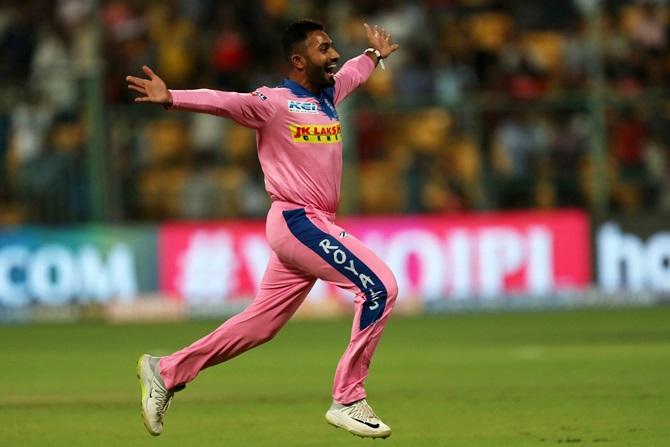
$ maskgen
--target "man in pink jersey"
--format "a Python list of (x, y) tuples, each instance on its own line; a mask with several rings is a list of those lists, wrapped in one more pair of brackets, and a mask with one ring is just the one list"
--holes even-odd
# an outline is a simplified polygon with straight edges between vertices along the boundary
[(266, 234), (272, 253), (257, 295), (248, 308), (193, 344), (166, 357), (141, 356), (136, 367), (142, 393), (142, 412), (145, 426), (152, 435), (162, 434), (164, 416), (175, 393), (195, 378), (201, 370), (228, 360), (273, 338), (300, 306), (318, 278), (355, 293), (355, 313), (350, 342), (337, 367), (333, 387), (333, 402), (325, 416), (329, 423), (364, 437), (388, 437), (392, 430), (378, 418), (367, 403), (364, 385), (371, 359), (397, 296), (397, 285), (391, 270), (368, 248), (333, 222), (339, 201), (342, 164), (342, 131), (335, 107), (369, 77), (376, 65), (398, 48), (385, 30), (365, 24), (369, 48), (362, 54), (349, 60), (337, 71), (338, 54), (321, 24), (310, 20), (301, 20), (291, 25), (282, 35), (282, 44), (290, 65), (288, 78), (277, 88), (262, 87), (251, 93), (239, 93), (208, 90), (169, 90), (161, 79), (148, 67), (142, 67), (149, 79), (127, 76), (128, 87), (141, 95), (135, 101), (161, 104), (168, 109), (208, 113), (225, 117), (256, 130), (259, 160), (265, 177), (265, 186), (272, 200), (266, 223)]

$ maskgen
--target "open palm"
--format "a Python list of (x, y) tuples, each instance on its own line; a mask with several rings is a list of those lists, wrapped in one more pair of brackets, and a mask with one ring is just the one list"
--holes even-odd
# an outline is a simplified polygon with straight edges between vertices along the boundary
[(391, 36), (384, 28), (380, 28), (377, 24), (372, 28), (366, 23), (363, 24), (367, 35), (368, 43), (372, 48), (379, 50), (382, 58), (386, 58), (393, 52), (399, 48), (399, 44), (391, 44), (390, 41)]
[(142, 68), (144, 72), (150, 79), (139, 78), (134, 76), (127, 76), (128, 88), (137, 92), (142, 96), (135, 98), (135, 102), (147, 102), (161, 104), (172, 104), (172, 97), (164, 81), (152, 71), (149, 67), (145, 65)]

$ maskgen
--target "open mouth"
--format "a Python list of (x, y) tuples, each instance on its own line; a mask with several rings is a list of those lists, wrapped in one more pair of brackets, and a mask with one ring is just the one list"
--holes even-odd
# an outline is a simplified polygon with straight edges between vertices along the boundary
[(331, 64), (325, 67), (325, 69), (326, 73), (331, 76), (333, 76), (335, 73), (337, 69), (337, 65), (335, 64)]

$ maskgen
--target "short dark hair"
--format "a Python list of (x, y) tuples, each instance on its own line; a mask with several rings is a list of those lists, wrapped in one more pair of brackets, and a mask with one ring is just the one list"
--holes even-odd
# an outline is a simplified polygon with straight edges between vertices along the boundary
[(293, 53), (295, 44), (304, 42), (307, 38), (309, 33), (315, 31), (322, 31), (326, 28), (320, 23), (310, 19), (302, 19), (291, 24), (284, 32), (282, 36), (282, 49), (286, 60), (290, 61), (290, 58)]

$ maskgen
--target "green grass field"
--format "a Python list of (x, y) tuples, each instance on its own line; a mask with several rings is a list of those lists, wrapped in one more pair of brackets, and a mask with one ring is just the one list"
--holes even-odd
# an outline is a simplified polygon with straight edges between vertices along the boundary
[(367, 387), (372, 406), (395, 431), (386, 442), (360, 439), (326, 424), (323, 415), (328, 406), (331, 380), (335, 364), (348, 339), (349, 321), (291, 322), (275, 340), (226, 364), (205, 371), (187, 389), (176, 396), (162, 436), (154, 439), (145, 432), (139, 413), (139, 389), (135, 376), (135, 359), (144, 351), (165, 352), (181, 347), (218, 325), (214, 322), (143, 325), (74, 324), (0, 327), (0, 446), (24, 447), (127, 446), (344, 446), (377, 443), (402, 446), (547, 446), (561, 444), (610, 447), (621, 446), (670, 446), (670, 308), (534, 313), (454, 315), (391, 320), (376, 355)]

